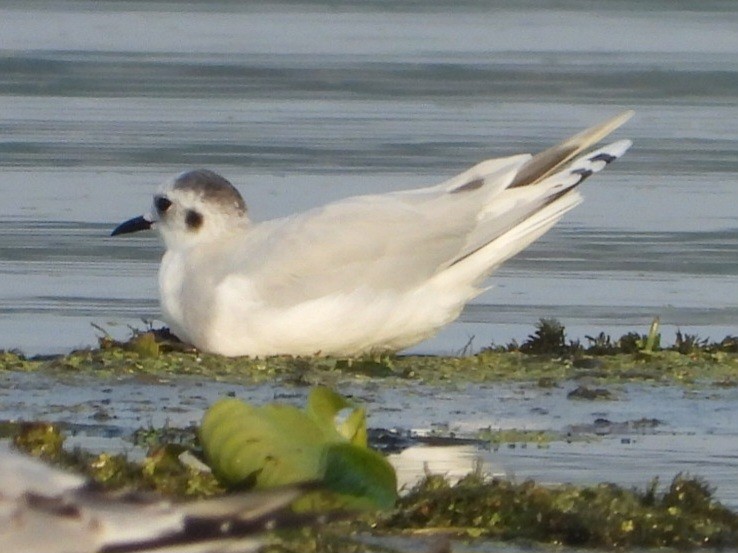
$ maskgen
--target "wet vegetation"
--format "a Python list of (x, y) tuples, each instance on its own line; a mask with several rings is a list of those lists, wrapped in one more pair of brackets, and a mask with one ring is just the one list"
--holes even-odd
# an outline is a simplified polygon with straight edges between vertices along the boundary
[(585, 337), (586, 343), (568, 339), (563, 325), (553, 319), (542, 319), (532, 334), (521, 344), (514, 341), (502, 346), (491, 346), (473, 355), (450, 357), (377, 354), (357, 358), (301, 357), (279, 356), (264, 358), (228, 358), (198, 352), (176, 340), (166, 329), (135, 331), (130, 340), (121, 343), (103, 335), (98, 348), (75, 351), (67, 355), (26, 357), (17, 352), (0, 352), (0, 369), (17, 371), (38, 370), (73, 372), (84, 371), (105, 374), (199, 375), (218, 380), (236, 380), (240, 382), (276, 382), (295, 385), (334, 385), (337, 381), (348, 378), (366, 378), (414, 380), (436, 385), (464, 382), (492, 382), (504, 380), (537, 381), (551, 386), (560, 381), (584, 376), (614, 381), (633, 380), (666, 381), (685, 383), (738, 382), (738, 338), (730, 335), (717, 342), (679, 331), (674, 344), (667, 346), (661, 344), (659, 322), (656, 318), (647, 333), (630, 332), (616, 339), (603, 333)]
[(80, 449), (67, 450), (64, 446), (65, 435), (58, 426), (43, 422), (21, 422), (17, 423), (5, 423), (0, 430), (0, 438), (10, 438), (18, 449), (58, 466), (84, 474), (105, 488), (116, 489), (123, 487), (156, 492), (175, 497), (204, 497), (224, 492), (225, 488), (221, 486), (208, 468), (197, 460), (199, 448), (195, 441), (191, 445), (193, 450), (176, 443), (163, 443), (160, 439), (156, 446), (150, 448), (144, 460), (138, 464), (129, 460), (123, 454), (113, 455), (107, 453), (93, 454)]
[(505, 540), (520, 539), (580, 547), (666, 547), (689, 548), (701, 546), (734, 547), (738, 542), (738, 516), (714, 500), (711, 489), (701, 480), (679, 475), (662, 491), (656, 479), (643, 490), (630, 490), (611, 484), (601, 484), (593, 486), (543, 486), (531, 481), (517, 483), (507, 480), (487, 478), (479, 472), (473, 472), (453, 485), (441, 476), (429, 476), (398, 502), (398, 510), (377, 522), (377, 529), (384, 530), (438, 529), (473, 538), (485, 537)]
[(265, 488), (304, 482), (321, 484), (321, 489), (302, 498), (300, 502), (305, 510), (363, 509), (372, 510), (391, 507), (397, 499), (397, 480), (395, 470), (383, 455), (369, 448), (365, 409), (350, 402), (344, 397), (325, 387), (313, 387), (310, 392), (304, 409), (278, 402), (258, 406), (233, 398), (221, 399), (209, 408), (204, 415), (199, 434), (207, 462), (219, 480), (232, 487)]
[[(374, 355), (353, 359), (314, 357), (226, 358), (194, 351), (164, 330), (137, 331), (124, 343), (103, 335), (97, 348), (76, 351), (66, 355), (27, 357), (17, 352), (0, 352), (0, 371), (44, 371), (53, 378), (71, 374), (168, 378), (193, 375), (244, 384), (274, 381), (275, 386), (314, 386), (369, 379), (387, 387), (398, 381), (415, 381), (440, 387), (482, 382), (523, 381), (542, 388), (560, 388), (565, 381), (576, 383), (566, 397), (572, 401), (606, 401), (619, 399), (608, 384), (630, 381), (677, 383), (687, 386), (705, 385), (738, 386), (738, 338), (731, 335), (718, 342), (679, 331), (673, 344), (662, 344), (658, 318), (646, 332), (630, 332), (616, 339), (604, 333), (587, 335), (583, 342), (568, 339), (563, 324), (544, 318), (521, 344), (493, 345), (477, 353), (455, 357)], [(419, 485), (403, 494), (392, 510), (351, 515), (351, 520), (279, 534), (268, 550), (274, 553), (427, 550), (416, 543), (409, 549), (396, 545), (406, 538), (449, 535), (462, 540), (518, 540), (582, 547), (623, 548), (630, 547), (738, 547), (738, 514), (717, 503), (709, 486), (699, 479), (678, 474), (668, 486), (655, 480), (641, 489), (628, 489), (608, 483), (587, 486), (551, 485), (490, 478), (475, 470), (455, 484), (438, 475), (428, 475)], [(123, 455), (101, 454), (64, 447), (64, 436), (59, 427), (41, 422), (8, 422), (0, 426), (0, 437), (10, 437), (20, 449), (59, 465), (85, 474), (103, 486), (152, 490), (174, 497), (200, 497), (228, 492), (206, 465), (198, 429), (142, 428), (135, 432), (130, 441), (147, 455), (134, 462)], [(469, 438), (489, 446), (545, 447), (562, 437), (550, 432), (489, 428)], [(385, 436), (393, 445), (403, 436)]]
[[(429, 475), (401, 497), (392, 509), (359, 514), (349, 513), (342, 522), (276, 533), (267, 549), (272, 553), (381, 551), (385, 553), (403, 550), (390, 547), (394, 536), (440, 536), (437, 541), (442, 544), (443, 536), (466, 540), (511, 540), (593, 548), (666, 547), (685, 549), (700, 547), (733, 548), (738, 544), (738, 515), (715, 500), (709, 486), (698, 478), (680, 475), (663, 487), (656, 478), (641, 489), (628, 489), (609, 483), (585, 486), (565, 485), (542, 485), (530, 480), (519, 482), (485, 476), (479, 467), (455, 483), (440, 475)], [(86, 474), (101, 485), (110, 488), (126, 487), (157, 491), (175, 497), (211, 496), (225, 492), (205, 467), (185, 460), (193, 452), (179, 445), (157, 446), (140, 462), (134, 463), (124, 457), (64, 450), (64, 435), (54, 425), (36, 423), (4, 428), (18, 448), (51, 462)]]

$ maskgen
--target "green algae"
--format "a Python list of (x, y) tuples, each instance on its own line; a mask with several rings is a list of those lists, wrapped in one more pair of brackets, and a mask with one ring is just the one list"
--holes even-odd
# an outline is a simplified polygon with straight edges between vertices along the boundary
[(738, 381), (738, 353), (702, 350), (685, 354), (671, 350), (601, 355), (577, 354), (573, 355), (533, 354), (516, 351), (486, 350), (472, 356), (452, 357), (387, 355), (354, 359), (311, 357), (228, 358), (216, 355), (151, 347), (150, 340), (143, 353), (137, 346), (130, 343), (109, 345), (99, 348), (75, 351), (65, 355), (41, 358), (26, 358), (14, 352), (0, 353), (0, 370), (13, 371), (84, 372), (104, 375), (197, 375), (216, 380), (246, 383), (279, 382), (298, 385), (332, 385), (347, 378), (416, 381), (434, 385), (507, 381), (538, 381), (543, 386), (552, 386), (561, 381), (585, 377), (605, 382), (642, 381), (681, 383), (685, 384)]
[(345, 378), (398, 379), (441, 385), (445, 383), (471, 383), (532, 380), (551, 387), (560, 381), (585, 377), (605, 382), (634, 381), (676, 382), (686, 384), (718, 382), (729, 384), (738, 380), (738, 338), (730, 335), (718, 343), (678, 331), (673, 346), (662, 348), (657, 317), (646, 334), (630, 332), (615, 340), (603, 333), (587, 337), (588, 345), (567, 339), (564, 326), (554, 319), (540, 319), (534, 332), (521, 345), (514, 341), (504, 346), (491, 346), (474, 355), (456, 356), (429, 356), (378, 354), (349, 358), (274, 356), (265, 358), (230, 358), (199, 352), (177, 340), (166, 328), (135, 330), (128, 341), (119, 342), (104, 334), (99, 340), (99, 347), (74, 351), (65, 355), (28, 358), (15, 351), (0, 352), (0, 370), (25, 371), (36, 370), (86, 372), (113, 375), (149, 374), (156, 375), (197, 375), (219, 380), (255, 383), (272, 382), (300, 385), (332, 385)]
[(59, 426), (44, 422), (23, 422), (14, 424), (6, 423), (2, 431), (3, 435), (11, 438), (15, 446), (20, 450), (54, 464), (83, 474), (105, 488), (116, 489), (123, 488), (153, 491), (172, 497), (204, 497), (224, 492), (223, 488), (209, 470), (204, 470), (195, 464), (183, 462), (181, 456), (188, 449), (181, 445), (158, 443), (157, 447), (150, 449), (143, 462), (131, 462), (124, 454), (114, 455), (106, 453), (94, 454), (78, 449), (68, 451), (63, 447), (65, 436)]
[(26, 371), (37, 370), (43, 367), (44, 362), (38, 359), (29, 359), (19, 352), (11, 351), (0, 351), (0, 370)]
[(518, 444), (525, 445), (529, 444), (539, 447), (547, 447), (551, 442), (563, 440), (568, 438), (561, 434), (549, 431), (537, 430), (503, 429), (495, 430), (488, 428), (477, 432), (475, 437), (481, 442), (486, 443), (495, 449), (501, 445), (514, 446)]
[[(478, 468), (455, 483), (439, 475), (429, 475), (398, 501), (395, 508), (388, 513), (348, 514), (350, 520), (273, 534), (266, 549), (269, 553), (314, 552), (348, 553), (362, 551), (395, 551), (382, 540), (400, 534), (414, 536), (449, 535), (465, 539), (488, 540), (513, 540), (592, 548), (668, 547), (685, 549), (699, 547), (723, 548), (738, 545), (738, 515), (716, 501), (709, 486), (699, 479), (678, 475), (662, 491), (656, 478), (643, 489), (628, 489), (609, 483), (584, 486), (567, 485), (545, 486), (530, 480), (519, 483), (505, 479), (486, 477)], [(107, 487), (153, 490), (170, 497), (212, 496), (224, 492), (207, 472), (197, 471), (179, 460), (182, 446), (163, 446), (152, 452), (140, 463), (133, 463), (118, 455), (66, 452), (62, 446), (64, 437), (54, 425), (35, 423), (19, 425), (13, 440), (19, 448), (62, 466), (71, 467)]]
[[(604, 549), (657, 548), (691, 549), (698, 548), (730, 549), (738, 544), (738, 515), (715, 500), (709, 487), (699, 479), (678, 474), (663, 490), (656, 478), (641, 489), (627, 489), (613, 484), (544, 486), (530, 480), (519, 483), (503, 479), (489, 478), (475, 470), (454, 484), (441, 475), (429, 475), (397, 503), (392, 513), (364, 516), (353, 521), (281, 534), (266, 550), (272, 553), (313, 552), (350, 553), (361, 551), (380, 552), (427, 550), (427, 539), (431, 536), (439, 551), (450, 551), (443, 544), (449, 538), (475, 543), (475, 550), (500, 551), (500, 541), (511, 541), (530, 546), (531, 542), (560, 546)], [(417, 539), (411, 549), (394, 547), (392, 538), (399, 535)]]
[(679, 548), (735, 546), (738, 542), (738, 515), (715, 500), (709, 487), (698, 479), (677, 475), (664, 491), (659, 491), (658, 480), (652, 481), (644, 490), (630, 489), (607, 483), (590, 486), (544, 486), (532, 481), (518, 483), (507, 480), (487, 478), (479, 472), (473, 472), (454, 484), (439, 476), (429, 476), (398, 502), (398, 508), (393, 514), (378, 521), (375, 526), (377, 530), (427, 533), (441, 531), (467, 537), (534, 541), (567, 546), (608, 548), (645, 547), (674, 547)]
[(274, 381), (302, 385), (331, 384), (343, 378), (400, 379), (434, 384), (532, 380), (550, 386), (559, 381), (586, 377), (609, 381), (634, 381), (643, 380), (686, 383), (730, 383), (738, 380), (738, 337), (726, 336), (721, 342), (711, 342), (698, 336), (677, 331), (674, 345), (662, 348), (659, 321), (656, 317), (645, 335), (630, 331), (616, 340), (603, 333), (586, 336), (587, 345), (567, 339), (564, 326), (554, 319), (540, 319), (534, 332), (521, 345), (514, 341), (504, 346), (491, 346), (474, 355), (456, 356), (428, 356), (379, 354), (348, 358), (275, 356), (264, 358), (230, 358), (200, 352), (181, 342), (165, 328), (159, 329), (134, 330), (129, 340), (121, 343), (104, 334), (99, 340), (99, 347), (74, 351), (66, 355), (27, 357), (16, 351), (0, 351), (0, 370), (22, 371), (45, 370), (108, 374), (197, 375), (219, 380), (257, 383)]
[[(708, 485), (698, 478), (678, 474), (664, 489), (655, 478), (642, 489), (629, 489), (610, 483), (591, 485), (543, 485), (531, 480), (520, 482), (483, 475), (481, 465), (455, 483), (440, 475), (429, 475), (398, 500), (394, 508), (387, 512), (347, 513), (347, 520), (274, 534), (266, 551), (274, 553), (313, 552), (395, 551), (388, 543), (396, 535), (415, 536), (451, 535), (458, 539), (482, 540), (492, 544), (499, 539), (593, 548), (670, 547), (682, 549), (700, 547), (720, 548), (735, 547), (738, 543), (738, 514), (719, 503)], [(201, 453), (178, 444), (164, 443), (164, 434), (141, 462), (132, 462), (122, 455), (92, 454), (80, 450), (68, 451), (63, 447), (65, 437), (58, 427), (45, 423), (20, 423), (3, 429), (19, 448), (53, 463), (83, 473), (105, 487), (152, 490), (169, 497), (198, 497), (218, 495), (225, 492), (206, 469), (183, 461), (183, 454)]]

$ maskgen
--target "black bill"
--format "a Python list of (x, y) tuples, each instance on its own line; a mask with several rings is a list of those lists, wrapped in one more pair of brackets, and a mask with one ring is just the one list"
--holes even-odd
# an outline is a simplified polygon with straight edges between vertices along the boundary
[(147, 230), (152, 227), (152, 222), (144, 216), (139, 216), (123, 222), (112, 231), (111, 236), (113, 236)]

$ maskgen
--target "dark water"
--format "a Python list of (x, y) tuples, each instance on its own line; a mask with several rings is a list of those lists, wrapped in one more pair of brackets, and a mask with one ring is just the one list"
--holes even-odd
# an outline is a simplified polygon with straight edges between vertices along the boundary
[(433, 184), (487, 157), (535, 150), (625, 108), (637, 109), (637, 116), (618, 135), (636, 142), (627, 157), (585, 186), (586, 201), (547, 236), (495, 274), (492, 289), (469, 306), (461, 320), (419, 350), (445, 353), (460, 349), (473, 335), (475, 347), (526, 336), (539, 317), (561, 318), (574, 337), (603, 330), (616, 334), (638, 327), (645, 331), (653, 316), (660, 315), (667, 335), (677, 327), (716, 339), (738, 331), (738, 139), (738, 6), (732, 2), (530, 2), (468, 2), (419, 2), (2, 2), (0, 11), (0, 348), (18, 348), (29, 353), (63, 351), (95, 341), (94, 323), (125, 336), (126, 325), (157, 317), (156, 269), (161, 249), (154, 237), (108, 238), (113, 225), (148, 208), (153, 189), (169, 175), (197, 165), (218, 169), (241, 188), (256, 220), (282, 215), (347, 195)]

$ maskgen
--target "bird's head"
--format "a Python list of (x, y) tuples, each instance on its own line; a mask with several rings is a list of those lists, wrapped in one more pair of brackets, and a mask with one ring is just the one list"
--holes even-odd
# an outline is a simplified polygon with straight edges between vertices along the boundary
[(112, 236), (156, 228), (160, 233), (168, 250), (211, 241), (231, 232), (248, 221), (246, 205), (240, 193), (227, 179), (209, 170), (197, 169), (182, 174), (169, 181), (153, 196), (153, 208), (151, 212), (124, 222), (113, 230)]

